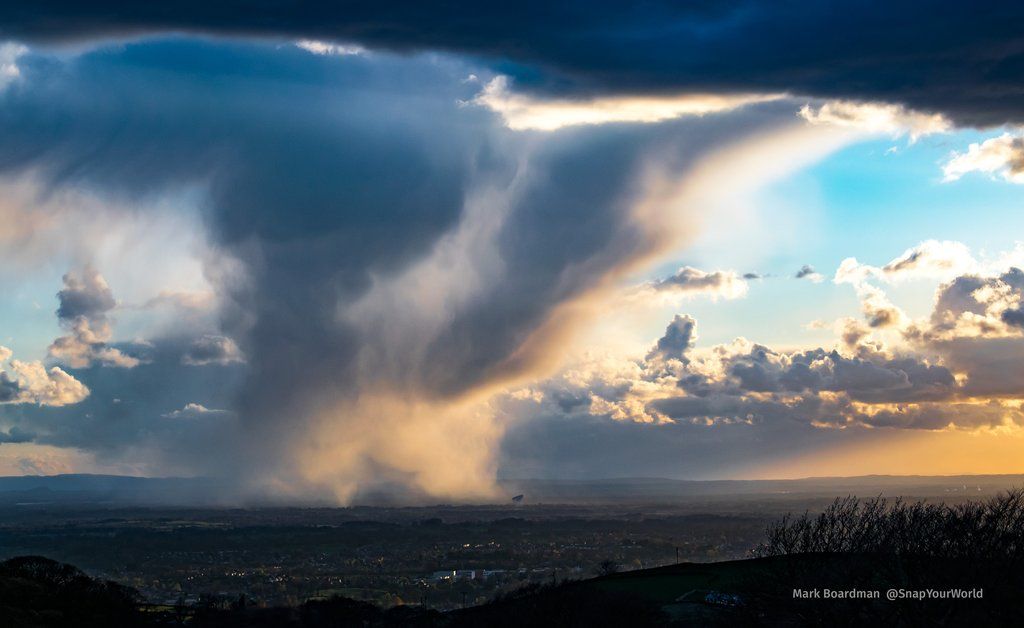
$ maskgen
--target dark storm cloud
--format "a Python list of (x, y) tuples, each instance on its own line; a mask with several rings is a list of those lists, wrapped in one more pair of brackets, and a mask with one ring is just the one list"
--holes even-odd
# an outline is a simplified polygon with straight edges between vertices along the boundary
[(1002, 2), (979, 7), (951, 0), (915, 2), (814, 2), (810, 0), (698, 2), (659, 0), (639, 4), (523, 1), (505, 5), (458, 2), (431, 4), (406, 0), (385, 3), (361, 2), (180, 2), (173, 5), (112, 0), (87, 3), (54, 0), (28, 3), (5, 3), (0, 10), (0, 31), (5, 37), (30, 41), (56, 41), (173, 31), (327, 39), (403, 51), (438, 49), (491, 58), (522, 84), (549, 91), (575, 92), (784, 91), (815, 96), (897, 101), (922, 110), (940, 111), (966, 125), (994, 125), (1024, 121), (1024, 99), (1019, 88), (1024, 67), (1024, 44), (1021, 39), (1024, 10), (1020, 3)]
[[(290, 46), (173, 39), (102, 48), (65, 60), (29, 52), (18, 60), (21, 76), (0, 94), (0, 171), (11, 174), (30, 172), (49, 188), (80, 187), (133, 202), (191, 187), (204, 191), (201, 208), (214, 248), (241, 268), (240, 275), (208, 269), (223, 306), (219, 341), (175, 339), (173, 352), (158, 345), (121, 385), (151, 391), (158, 381), (168, 390), (128, 411), (128, 399), (114, 388), (110, 374), (76, 370), (95, 393), (81, 409), (104, 427), (83, 432), (66, 413), (54, 412), (47, 442), (104, 451), (154, 439), (144, 417), (158, 417), (191, 403), (231, 410), (247, 428), (229, 444), (207, 437), (189, 446), (169, 436), (159, 446), (181, 445), (189, 459), (230, 466), (232, 456), (268, 462), (308, 432), (303, 422), (325, 405), (357, 396), (360, 385), (443, 399), (530, 367), (518, 350), (558, 307), (584, 293), (617, 267), (649, 252), (652, 237), (633, 221), (632, 206), (641, 191), (633, 184), (652, 150), (661, 157), (659, 164), (680, 173), (710, 149), (792, 118), (791, 105), (772, 103), (734, 115), (720, 125), (706, 119), (562, 130), (542, 143), (509, 131), (491, 111), (463, 104), (480, 88), (464, 81), (471, 68), (452, 58), (372, 56), (324, 57)], [(352, 320), (348, 308), (424, 258), (464, 220), (467, 198), (480, 189), (499, 196), (487, 212), (504, 212), (491, 246), (501, 263), (473, 295), (446, 314), (442, 328), (418, 335), (417, 323), (391, 322), (411, 307), (403, 294), (369, 323)], [(228, 362), (226, 338), (234, 339), (246, 361), (230, 401), (209, 398), (217, 379), (197, 372)], [(396, 338), (405, 331), (414, 337), (404, 345)]]
[(18, 427), (13, 427), (5, 431), (0, 431), (0, 444), (9, 443), (24, 443), (31, 442), (35, 439), (36, 435), (32, 432), (24, 430)]
[(0, 371), (0, 403), (9, 403), (17, 400), (21, 392), (21, 388), (17, 381), (13, 379), (4, 371)]
[[(149, 420), (193, 402), (216, 408), (238, 407), (253, 425), (276, 426), (282, 433), (303, 431), (288, 420), (302, 411), (296, 405), (326, 385), (348, 383), (359, 338), (336, 318), (338, 300), (364, 291), (371, 272), (397, 268), (423, 252), (460, 218), (463, 193), (471, 168), (488, 169), (474, 154), (486, 145), (491, 116), (483, 111), (459, 108), (456, 103), (473, 93), (458, 82), (465, 74), (461, 67), (423, 61), (353, 59), (343, 65), (291, 47), (210, 45), (195, 41), (167, 41), (101, 50), (65, 61), (33, 55), (20, 59), (21, 81), (0, 93), (0, 170), (13, 174), (32, 170), (50, 187), (77, 186), (133, 200), (177, 191), (182, 186), (199, 186), (207, 191), (205, 218), (216, 246), (242, 263), (246, 279), (212, 277), (228, 303), (222, 335), (238, 339), (251, 367), (247, 386), (223, 386), (238, 398), (209, 401), (210, 387), (221, 388), (221, 378), (187, 363), (222, 361), (225, 343), (204, 342), (168, 357), (174, 368), (154, 356), (153, 364), (115, 381), (110, 375), (87, 371), (96, 394), (75, 412), (91, 414), (95, 429), (86, 432), (65, 413), (48, 413), (55, 423), (49, 442), (113, 451), (131, 442), (148, 442)], [(222, 441), (202, 438), (188, 446), (168, 437), (160, 447), (176, 443), (201, 465), (230, 464)], [(260, 446), (275, 447), (282, 441), (253, 433)], [(151, 392), (133, 406), (125, 390)]]
[(409, 372), (429, 390), (446, 395), (468, 390), (480, 383), (521, 372), (524, 367), (519, 353), (530, 333), (542, 325), (559, 305), (573, 300), (621, 266), (648, 253), (655, 245), (652, 236), (632, 218), (633, 202), (643, 193), (635, 184), (651, 153), (660, 155), (660, 166), (671, 172), (683, 173), (708, 150), (775, 123), (786, 105), (772, 104), (729, 118), (729, 126), (709, 124), (707, 119), (682, 119), (655, 125), (612, 125), (601, 127), (565, 129), (529, 154), (529, 164), (518, 172), (516, 184), (522, 186), (497, 236), (496, 249), (508, 271), (484, 287), (478, 297), (457, 313), (425, 351), (426, 358)]
[(1011, 326), (1024, 328), (1024, 309), (1019, 308), (1015, 309), (1009, 309), (1004, 311), (1001, 316), (1002, 321)]
[(458, 220), (470, 167), (488, 168), (473, 153), (486, 148), (489, 113), (456, 107), (456, 101), (472, 93), (458, 83), (460, 69), (432, 63), (353, 59), (344, 65), (294, 49), (277, 50), (264, 46), (216, 46), (193, 41), (169, 41), (94, 52), (62, 64), (45, 57), (26, 57), (20, 62), (23, 81), (0, 94), (0, 126), (5, 140), (0, 145), (0, 167), (7, 172), (34, 169), (56, 186), (77, 185), (135, 198), (162, 193), (183, 185), (205, 185), (209, 195), (207, 221), (218, 244), (244, 263), (250, 281), (221, 286), (234, 306), (226, 312), (225, 328), (253, 345), (242, 350), (254, 360), (254, 370), (276, 386), (255, 385), (245, 400), (258, 409), (281, 398), (280, 386), (292, 381), (297, 397), (320, 385), (319, 377), (344, 381), (357, 343), (352, 333), (336, 321), (337, 299), (360, 293), (368, 284), (369, 272), (396, 268), (422, 252)]

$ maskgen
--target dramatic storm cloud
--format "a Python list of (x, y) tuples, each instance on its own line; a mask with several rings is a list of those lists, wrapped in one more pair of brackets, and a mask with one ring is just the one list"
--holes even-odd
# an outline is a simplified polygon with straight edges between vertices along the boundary
[(294, 37), (408, 52), (429, 49), (466, 53), (509, 65), (520, 80), (541, 91), (570, 93), (787, 92), (825, 97), (898, 102), (917, 109), (943, 113), (963, 124), (990, 125), (1024, 121), (1019, 83), (1022, 54), (1019, 38), (1022, 8), (1008, 2), (980, 11), (966, 4), (944, 1), (889, 3), (736, 0), (716, 3), (683, 3), (661, 0), (637, 6), (606, 2), (588, 3), (521, 2), (502, 7), (458, 2), (436, 6), (410, 1), (381, 3), (308, 1), (297, 8), (287, 3), (184, 2), (168, 7), (115, 0), (85, 5), (59, 0), (7, 6), (0, 13), (0, 33), (10, 39), (33, 41), (75, 41), (92, 37), (134, 36), (150, 32), (170, 31)]
[[(237, 495), (351, 501), (390, 491), (404, 499), (496, 499), (495, 477), (515, 473), (630, 475), (645, 458), (659, 474), (709, 473), (766, 460), (784, 445), (811, 450), (867, 440), (867, 432), (1014, 431), (1020, 429), (1021, 254), (1004, 235), (1018, 230), (1013, 193), (1021, 171), (1020, 10), (1009, 5), (989, 12), (944, 2), (898, 6), (742, 1), (712, 4), (521, 4), (506, 9), (464, 4), (271, 3), (37, 3), (0, 7), (0, 130), (0, 257), (1, 319), (0, 442), (68, 454), (45, 468), (112, 469), (131, 473), (209, 475), (233, 481)], [(630, 434), (638, 452), (605, 452), (618, 465), (600, 469), (596, 456)], [(672, 445), (695, 456), (672, 468)]]
[[(688, 233), (687, 210), (651, 215), (646, 199), (670, 200), (675, 188), (661, 183), (667, 177), (683, 179), (705, 154), (767, 129), (793, 124), (792, 104), (771, 102), (712, 121), (685, 116), (653, 125), (601, 127), (540, 137), (518, 135), (486, 106), (468, 104), (480, 86), (464, 80), (471, 72), (461, 61), (446, 58), (311, 54), (304, 48), (171, 40), (100, 49), (67, 60), (29, 53), (19, 57), (20, 78), (0, 95), (1, 161), (6, 174), (28, 173), (51, 189), (84, 189), (130, 204), (186, 186), (201, 190), (199, 204), (215, 250), (206, 269), (221, 302), (220, 330), (142, 339), (127, 353), (124, 342), (114, 344), (108, 314), (117, 304), (104, 278), (93, 268), (65, 275), (57, 317), (68, 330), (50, 349), (51, 356), (98, 379), (93, 389), (111, 385), (96, 366), (145, 367), (143, 373), (181, 372), (183, 367), (230, 368), (246, 374), (230, 405), (231, 419), (245, 426), (227, 444), (210, 441), (194, 447), (188, 456), (211, 452), (198, 471), (231, 474), (287, 492), (320, 487), (344, 500), (380, 479), (436, 494), (487, 494), (494, 471), (492, 454), (502, 429), (478, 405), (491, 388), (547, 367), (552, 344), (569, 332), (580, 315), (569, 308)], [(94, 439), (51, 432), (48, 441), (95, 447)], [(735, 292), (742, 280), (716, 273), (706, 280)], [(118, 441), (126, 446), (142, 428), (136, 425)], [(181, 410), (152, 408), (150, 420)], [(165, 98), (151, 99), (158, 84)]]

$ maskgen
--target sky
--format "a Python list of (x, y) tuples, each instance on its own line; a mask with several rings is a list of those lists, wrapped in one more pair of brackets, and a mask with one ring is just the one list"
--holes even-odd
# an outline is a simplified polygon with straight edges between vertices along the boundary
[(531, 3), (498, 10), (457, 1), (437, 8), (419, 3), (183, 3), (173, 10), (112, 1), (84, 4), (46, 1), (0, 11), (0, 474), (100, 473), (219, 477), (237, 498), (356, 503), (384, 493), (406, 502), (504, 500), (499, 479), (657, 477), (686, 479), (1024, 472), (1024, 128), (1022, 8), (1010, 3), (982, 13), (958, 3), (755, 2)]

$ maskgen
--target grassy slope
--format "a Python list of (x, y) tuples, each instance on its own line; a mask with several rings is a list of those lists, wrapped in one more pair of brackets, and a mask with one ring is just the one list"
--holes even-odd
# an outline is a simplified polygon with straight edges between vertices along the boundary
[(616, 574), (594, 579), (591, 583), (606, 590), (635, 594), (663, 604), (669, 604), (691, 591), (710, 591), (735, 592), (744, 589), (746, 584), (761, 576), (776, 559), (752, 559), (709, 563), (684, 563), (656, 568)]

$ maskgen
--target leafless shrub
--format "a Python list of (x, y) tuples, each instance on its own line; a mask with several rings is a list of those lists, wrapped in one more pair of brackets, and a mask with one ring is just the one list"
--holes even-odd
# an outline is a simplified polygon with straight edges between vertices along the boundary
[(905, 501), (880, 497), (864, 500), (853, 497), (838, 498), (821, 513), (814, 515), (807, 512), (795, 517), (787, 515), (767, 528), (765, 541), (754, 550), (755, 556), (764, 557), (811, 553), (878, 554), (902, 556), (923, 556), (964, 559), (991, 559), (1024, 561), (1024, 489), (1016, 489), (985, 500), (952, 505)]

